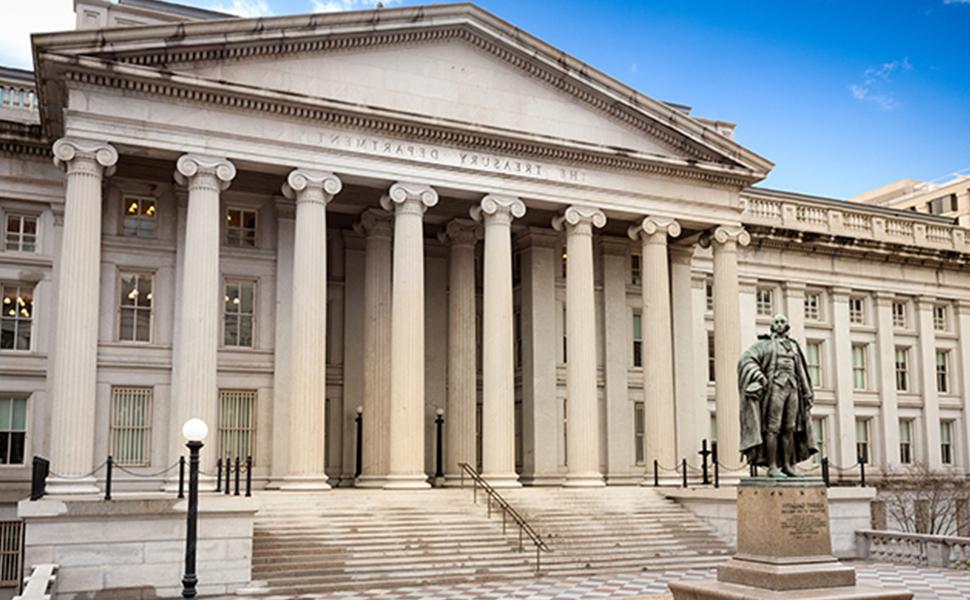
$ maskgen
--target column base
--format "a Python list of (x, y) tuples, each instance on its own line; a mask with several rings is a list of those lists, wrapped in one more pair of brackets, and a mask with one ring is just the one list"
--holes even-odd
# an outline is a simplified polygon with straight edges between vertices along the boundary
[(598, 473), (579, 473), (575, 474), (567, 474), (562, 487), (605, 487), (605, 482), (602, 475)]
[(362, 475), (355, 480), (354, 485), (355, 488), (370, 489), (381, 489), (388, 483), (388, 479), (386, 476), (378, 475)]
[(319, 475), (288, 476), (284, 477), (279, 489), (283, 491), (303, 492), (308, 491), (327, 491), (332, 489), (328, 481), (328, 477), (324, 474)]
[(383, 487), (384, 490), (405, 490), (428, 489), (431, 487), (427, 480), (427, 476), (422, 475), (388, 475), (385, 483)]
[(470, 486), (472, 483), (472, 478), (466, 474), (462, 480), (461, 474), (455, 473), (453, 474), (447, 473), (441, 481), (442, 487), (456, 488), (464, 486)]
[(52, 477), (48, 477), (45, 490), (45, 495), (98, 495), (102, 494), (102, 490), (97, 486), (97, 480), (93, 477), (86, 477), (78, 479), (68, 479)]
[(518, 475), (514, 473), (509, 474), (482, 474), (481, 477), (490, 485), (494, 488), (518, 488), (523, 486), (518, 479)]

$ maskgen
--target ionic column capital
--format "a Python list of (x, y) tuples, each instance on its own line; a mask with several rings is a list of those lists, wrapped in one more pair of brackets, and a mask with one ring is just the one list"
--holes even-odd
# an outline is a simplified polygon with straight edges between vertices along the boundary
[(606, 224), (607, 219), (604, 213), (599, 209), (591, 207), (581, 206), (570, 206), (563, 211), (563, 213), (553, 218), (552, 223), (553, 228), (559, 231), (565, 231), (569, 234), (577, 234), (590, 235), (594, 227), (601, 228)]
[(221, 191), (226, 190), (236, 175), (236, 167), (228, 159), (196, 154), (184, 154), (177, 161), (174, 176), (177, 183), (187, 187), (208, 187)]
[(709, 247), (715, 244), (720, 245), (735, 244), (741, 246), (748, 246), (751, 241), (751, 235), (740, 225), (721, 225), (714, 229), (713, 232), (708, 232), (701, 237), (700, 242), (703, 247)]
[(312, 202), (328, 204), (336, 194), (342, 190), (342, 181), (332, 172), (298, 168), (289, 173), (285, 182), (282, 186), (282, 192), (285, 197), (292, 200), (296, 200), (298, 204), (304, 202)]
[(631, 225), (628, 229), (628, 236), (632, 239), (645, 241), (649, 239), (656, 239), (665, 243), (667, 237), (678, 237), (682, 231), (680, 224), (675, 220), (671, 218), (655, 216), (647, 216), (638, 224)]
[(399, 182), (394, 184), (389, 188), (388, 193), (381, 198), (381, 205), (386, 211), (397, 213), (408, 213), (422, 215), (427, 209), (435, 206), (438, 202), (438, 194), (433, 188), (427, 185), (410, 182)]
[(453, 247), (465, 246), (470, 247), (474, 246), (477, 241), (482, 238), (482, 234), (481, 227), (473, 221), (465, 219), (453, 219), (447, 223), (444, 231), (439, 232), (438, 239), (443, 243), (449, 244)]
[(57, 139), (52, 147), (53, 159), (54, 164), (69, 173), (77, 173), (81, 172), (101, 176), (109, 176), (113, 174), (119, 157), (117, 150), (109, 144), (102, 142), (69, 137)]
[(384, 210), (372, 208), (368, 208), (360, 214), (358, 222), (354, 224), (353, 228), (356, 233), (371, 238), (382, 238), (391, 239), (393, 228), (393, 219), (392, 214)]
[(510, 225), (514, 218), (522, 218), (526, 212), (525, 204), (518, 197), (495, 194), (490, 194), (483, 197), (479, 205), (473, 206), (469, 211), (472, 219), (487, 225), (496, 224)]

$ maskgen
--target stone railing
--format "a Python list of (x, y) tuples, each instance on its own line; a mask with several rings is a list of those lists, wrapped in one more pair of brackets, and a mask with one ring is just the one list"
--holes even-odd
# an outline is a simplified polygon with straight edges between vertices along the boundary
[(822, 200), (815, 202), (809, 199), (774, 197), (763, 195), (741, 193), (742, 220), (745, 224), (773, 226), (802, 231), (921, 246), (944, 250), (970, 251), (970, 238), (966, 229), (943, 222), (935, 223), (919, 218), (909, 218), (898, 213), (854, 210), (850, 207), (836, 206)]
[(856, 552), (859, 559), (942, 568), (970, 569), (970, 538), (962, 537), (905, 533), (893, 531), (859, 530), (856, 533)]

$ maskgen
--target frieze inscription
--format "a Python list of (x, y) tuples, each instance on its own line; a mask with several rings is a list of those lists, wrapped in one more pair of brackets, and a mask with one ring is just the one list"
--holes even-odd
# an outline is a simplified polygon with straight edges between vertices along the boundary
[(827, 519), (825, 502), (809, 501), (801, 501), (799, 502), (782, 502), (781, 507), (780, 529), (789, 537), (795, 539), (808, 539), (820, 535), (827, 535)]

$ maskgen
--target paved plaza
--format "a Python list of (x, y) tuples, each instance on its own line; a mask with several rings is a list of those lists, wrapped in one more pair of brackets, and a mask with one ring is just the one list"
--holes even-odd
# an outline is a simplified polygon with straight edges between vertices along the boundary
[[(667, 581), (688, 579), (697, 580), (714, 577), (714, 569), (592, 576), (588, 577), (548, 578), (521, 581), (500, 581), (400, 588), (391, 590), (376, 590), (337, 592), (329, 594), (300, 596), (309, 599), (368, 600), (378, 598), (386, 600), (409, 599), (443, 600), (516, 599), (538, 600), (654, 597), (668, 595)], [(914, 600), (949, 599), (970, 599), (970, 570), (948, 570), (880, 563), (856, 563), (859, 584), (877, 586), (887, 589), (906, 589), (914, 594)], [(283, 600), (282, 595), (268, 600)]]

